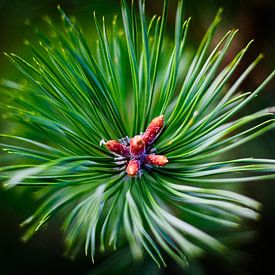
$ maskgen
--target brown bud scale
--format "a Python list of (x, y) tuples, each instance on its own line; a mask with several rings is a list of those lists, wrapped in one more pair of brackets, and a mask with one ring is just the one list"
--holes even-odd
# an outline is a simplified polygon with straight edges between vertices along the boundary
[(110, 140), (106, 142), (106, 146), (110, 151), (126, 158), (125, 163), (127, 163), (126, 172), (129, 176), (133, 177), (141, 175), (140, 170), (142, 168), (150, 168), (145, 165), (160, 166), (165, 166), (169, 162), (166, 156), (160, 155), (151, 154), (148, 152), (152, 152), (151, 144), (154, 142), (160, 133), (164, 125), (164, 116), (162, 115), (153, 119), (145, 131), (143, 135), (137, 135), (130, 139), (130, 145), (127, 139), (127, 144), (114, 140)]
[(108, 142), (107, 140), (106, 146), (110, 151), (115, 153), (121, 156), (125, 157), (129, 157), (130, 153), (128, 147), (126, 145), (122, 144), (115, 140), (109, 140)]
[(142, 137), (143, 137), (144, 143), (145, 141), (146, 146), (152, 144), (155, 140), (161, 131), (164, 125), (164, 116), (162, 115), (153, 119), (145, 131)]
[(145, 157), (145, 163), (148, 164), (156, 166), (164, 166), (169, 162), (167, 158), (168, 157), (166, 157), (162, 155), (158, 155), (150, 154)]
[(140, 168), (140, 162), (137, 160), (130, 160), (127, 166), (126, 171), (129, 176), (135, 176), (137, 175)]
[(145, 143), (142, 137), (143, 136), (138, 135), (132, 138), (131, 137), (130, 144), (130, 151), (132, 155), (136, 156), (140, 156), (144, 154), (145, 152)]

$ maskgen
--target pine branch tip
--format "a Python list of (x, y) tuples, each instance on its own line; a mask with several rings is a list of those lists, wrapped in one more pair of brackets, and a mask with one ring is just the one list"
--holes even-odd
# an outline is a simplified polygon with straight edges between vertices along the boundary
[[(224, 8), (219, 9), (194, 56), (190, 57), (191, 65), (183, 69), (182, 62), (184, 56), (185, 38), (191, 17), (186, 20), (182, 17), (184, 0), (179, 0), (176, 18), (176, 37), (171, 48), (165, 35), (168, 12), (168, 0), (163, 1), (162, 17), (154, 15), (148, 28), (145, 16), (145, 1), (139, 0), (139, 13), (135, 14), (134, 0), (130, 3), (121, 0), (123, 32), (120, 25), (109, 30), (104, 23), (116, 24), (117, 14), (111, 22), (102, 15), (103, 28), (99, 17), (97, 22), (96, 12), (92, 11), (99, 37), (94, 48), (77, 27), (58, 5), (62, 19), (62, 29), (51, 36), (38, 36), (41, 40), (34, 47), (38, 54), (33, 60), (24, 59), (12, 53), (4, 53), (29, 80), (25, 86), (10, 82), (6, 83), (6, 87), (18, 91), (18, 98), (10, 93), (19, 104), (10, 106), (18, 120), (27, 123), (45, 137), (38, 144), (34, 138), (20, 140), (29, 142), (27, 146), (5, 145), (8, 153), (34, 159), (35, 164), (6, 167), (4, 179), (10, 178), (8, 188), (18, 185), (32, 185), (60, 187), (60, 192), (54, 192), (30, 220), (20, 225), (34, 222), (25, 236), (26, 239), (48, 222), (50, 217), (68, 202), (75, 206), (62, 227), (68, 236), (65, 240), (68, 252), (75, 252), (79, 241), (85, 243), (85, 254), (90, 256), (94, 265), (98, 250), (103, 253), (110, 250), (108, 246), (112, 246), (114, 250), (124, 245), (119, 241), (123, 234), (135, 257), (141, 258), (147, 251), (160, 269), (161, 263), (166, 267), (160, 252), (162, 248), (183, 266), (189, 265), (185, 251), (190, 259), (201, 254), (205, 247), (225, 253), (213, 235), (206, 236), (203, 227), (179, 214), (184, 201), (184, 210), (195, 216), (233, 228), (235, 222), (245, 218), (257, 219), (257, 213), (246, 209), (259, 210), (256, 203), (235, 193), (225, 193), (219, 186), (218, 191), (200, 187), (200, 183), (230, 182), (245, 181), (245, 177), (236, 178), (230, 175), (240, 172), (264, 172), (273, 164), (271, 160), (247, 159), (224, 161), (215, 161), (215, 157), (226, 151), (259, 135), (274, 122), (266, 112), (275, 113), (274, 106), (234, 121), (237, 112), (264, 88), (266, 84), (274, 75), (275, 70), (251, 95), (238, 93), (241, 83), (264, 55), (260, 54), (232, 85), (230, 77), (253, 39), (220, 72), (227, 49), (239, 29), (231, 29), (212, 52), (212, 41), (216, 42), (215, 31)], [(243, 132), (236, 128), (264, 116), (265, 122)], [(99, 244), (96, 239), (99, 229), (92, 233), (89, 226), (91, 221), (95, 221), (102, 229), (102, 222), (105, 227)], [(215, 210), (226, 208), (231, 211), (231, 205), (234, 218), (226, 214), (215, 215)], [(54, 36), (53, 45), (61, 43), (53, 50), (46, 41)], [(195, 211), (188, 204), (202, 204), (201, 208)], [(184, 242), (189, 243), (190, 251), (181, 250)], [(16, 171), (26, 167), (31, 170), (13, 175)], [(71, 186), (63, 192), (67, 180)], [(71, 185), (80, 186), (72, 191)], [(122, 211), (128, 215), (118, 217)], [(269, 173), (264, 179), (271, 178)], [(253, 176), (249, 180), (259, 179)], [(162, 247), (167, 241), (167, 248)], [(130, 138), (124, 138), (129, 133)], [(51, 28), (58, 28), (53, 24)]]

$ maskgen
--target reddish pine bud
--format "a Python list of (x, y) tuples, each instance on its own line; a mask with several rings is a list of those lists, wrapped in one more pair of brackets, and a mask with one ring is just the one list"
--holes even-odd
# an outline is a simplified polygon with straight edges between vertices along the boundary
[(161, 131), (163, 127), (164, 123), (164, 116), (162, 115), (153, 119), (144, 133), (142, 137), (146, 145), (148, 145), (152, 144), (157, 137)]
[(145, 157), (145, 163), (148, 164), (156, 166), (164, 166), (170, 161), (168, 161), (167, 157), (166, 157), (162, 155), (156, 155), (150, 154)]
[(106, 146), (110, 151), (115, 153), (119, 155), (124, 157), (128, 157), (129, 155), (129, 150), (126, 145), (122, 144), (115, 140), (110, 140), (106, 142)]
[(129, 176), (136, 176), (139, 170), (140, 166), (140, 165), (138, 160), (130, 160), (127, 166), (126, 171)]
[(143, 140), (142, 136), (138, 135), (131, 138), (130, 143), (130, 150), (131, 154), (135, 156), (139, 156), (143, 154), (144, 154), (145, 150), (145, 142)]

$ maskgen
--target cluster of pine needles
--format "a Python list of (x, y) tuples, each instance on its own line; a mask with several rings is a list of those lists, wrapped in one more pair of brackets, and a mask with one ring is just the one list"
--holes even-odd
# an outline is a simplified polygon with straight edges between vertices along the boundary
[[(1, 133), (1, 148), (14, 157), (7, 158), (11, 162), (0, 168), (0, 177), (6, 188), (24, 188), (36, 194), (41, 204), (32, 216), (22, 224), (28, 227), (24, 236), (25, 241), (59, 212), (65, 218), (62, 226), (67, 252), (73, 255), (83, 248), (94, 259), (96, 253), (129, 245), (134, 258), (140, 258), (147, 253), (159, 265), (165, 265), (166, 255), (170, 255), (180, 265), (185, 266), (189, 260), (205, 251), (227, 252), (227, 249), (222, 240), (226, 234), (234, 234), (243, 219), (257, 219), (260, 205), (254, 200), (224, 188), (224, 183), (249, 182), (275, 178), (275, 160), (252, 158), (222, 160), (223, 154), (261, 135), (275, 126), (273, 108), (269, 108), (238, 118), (238, 113), (260, 94), (274, 76), (274, 71), (253, 91), (240, 93), (239, 87), (263, 57), (259, 55), (233, 82), (232, 77), (249, 48), (251, 43), (239, 51), (229, 64), (222, 65), (236, 34), (235, 30), (229, 30), (213, 48), (213, 40), (217, 27), (221, 20), (221, 11), (218, 12), (192, 57), (186, 47), (190, 21), (183, 18), (183, 1), (179, 0), (175, 20), (174, 41), (170, 40), (165, 34), (168, 11), (168, 1), (164, 0), (162, 15), (153, 17), (148, 21), (145, 15), (145, 4), (143, 0), (138, 0), (138, 13), (134, 4), (130, 6), (121, 0), (121, 23), (116, 16), (110, 25), (94, 17), (97, 38), (89, 44), (78, 24), (72, 20), (59, 8), (62, 20), (62, 27), (46, 19), (50, 35), (34, 28), (38, 42), (26, 42), (32, 53), (33, 59), (28, 61), (12, 53), (6, 54), (24, 78), (26, 82), (1, 81), (1, 95), (8, 97), (8, 103), (4, 108), (8, 121), (16, 121), (22, 134)], [(138, 175), (131, 177), (126, 173), (127, 160), (108, 150), (102, 141), (115, 140), (123, 142), (129, 137), (142, 134), (153, 118), (163, 115), (165, 122), (162, 131), (152, 145), (152, 153), (166, 156), (169, 161), (168, 165), (144, 167)]]

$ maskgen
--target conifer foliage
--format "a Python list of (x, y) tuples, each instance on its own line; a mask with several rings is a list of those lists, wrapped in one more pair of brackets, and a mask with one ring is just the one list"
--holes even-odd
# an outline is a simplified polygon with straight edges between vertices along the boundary
[(253, 91), (240, 93), (239, 87), (261, 59), (261, 54), (233, 81), (232, 76), (250, 46), (251, 42), (235, 56), (231, 62), (222, 67), (223, 61), (236, 34), (235, 30), (228, 31), (217, 45), (212, 47), (216, 29), (221, 20), (221, 10), (216, 16), (202, 40), (195, 54), (190, 58), (186, 50), (190, 19), (183, 20), (183, 1), (179, 0), (175, 21), (174, 41), (170, 41), (165, 35), (168, 7), (168, 1), (164, 0), (162, 15), (148, 20), (145, 15), (145, 4), (143, 0), (138, 1), (138, 9), (121, 0), (121, 22), (115, 17), (112, 24), (105, 24), (105, 19), (99, 20), (94, 13), (94, 22), (97, 33), (97, 41), (89, 42), (80, 27), (59, 8), (62, 20), (62, 29), (47, 18), (49, 35), (34, 28), (39, 43), (27, 42), (33, 54), (33, 59), (28, 61), (12, 53), (6, 55), (26, 80), (23, 84), (7, 80), (2, 81), (1, 90), (9, 99), (9, 104), (4, 107), (9, 120), (14, 120), (21, 126), (20, 136), (1, 132), (1, 148), (12, 155), (11, 162), (0, 169), (5, 188), (22, 188), (37, 193), (42, 205), (22, 224), (26, 226), (25, 241), (59, 212), (64, 218), (63, 228), (67, 253), (76, 254), (81, 248), (94, 259), (96, 253), (103, 252), (110, 246), (115, 249), (129, 244), (134, 258), (140, 258), (147, 253), (159, 265), (164, 265), (167, 254), (184, 267), (189, 259), (206, 251), (225, 252), (227, 248), (221, 240), (221, 233), (233, 232), (244, 219), (254, 219), (258, 217), (259, 203), (247, 197), (225, 189), (223, 183), (247, 182), (275, 178), (275, 160), (253, 158), (225, 159), (222, 154), (259, 136), (275, 126), (272, 107), (241, 117), (237, 116), (265, 87), (274, 76), (274, 71)]

